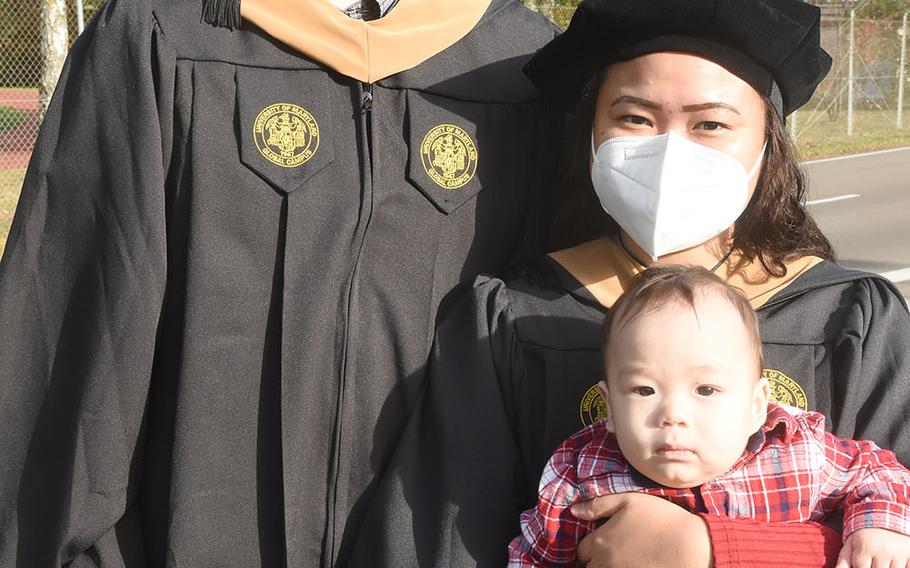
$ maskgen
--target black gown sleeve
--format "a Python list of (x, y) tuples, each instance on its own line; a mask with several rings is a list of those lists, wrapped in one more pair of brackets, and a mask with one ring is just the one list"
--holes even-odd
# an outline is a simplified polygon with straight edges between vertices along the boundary
[(830, 362), (832, 375), (832, 421), (834, 433), (842, 437), (872, 440), (895, 453), (903, 464), (910, 465), (910, 347), (910, 315), (903, 299), (890, 284), (880, 278), (863, 278), (846, 290), (841, 304), (849, 311), (833, 344)]
[(164, 173), (167, 150), (161, 124), (167, 125), (174, 64), (155, 26), (149, 3), (138, 0), (111, 0), (98, 14), (72, 48), (47, 113), (32, 156), (0, 270), (0, 518), (0, 565), (36, 568), (85, 565), (124, 566), (127, 555), (143, 556), (137, 517), (129, 514), (137, 496), (140, 433), (152, 371), (157, 329), (164, 295), (166, 270)]
[(522, 488), (526, 485), (520, 453), (512, 427), (511, 374), (520, 372), (520, 362), (508, 301), (508, 293), (501, 281), (482, 278), (453, 305), (437, 329), (423, 390), (390, 465), (382, 479), (359, 534), (350, 565), (443, 567), (478, 566), (501, 567), (507, 562), (507, 544), (519, 531), (518, 518), (523, 507)]

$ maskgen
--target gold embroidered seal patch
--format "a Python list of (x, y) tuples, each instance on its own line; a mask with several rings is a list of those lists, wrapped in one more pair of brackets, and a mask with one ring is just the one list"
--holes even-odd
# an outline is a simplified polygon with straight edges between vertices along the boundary
[(445, 189), (456, 190), (464, 186), (472, 180), (476, 172), (478, 156), (476, 147), (472, 139), (464, 130), (457, 126), (449, 124), (441, 124), (431, 129), (424, 138), (420, 147), (421, 160), (426, 173), (436, 184)]
[(263, 109), (255, 119), (253, 129), (254, 140), (259, 151), (266, 159), (279, 166), (287, 168), (295, 168), (307, 162), (318, 150), (320, 135), (319, 127), (314, 117), (302, 107), (291, 103), (275, 103)]
[(780, 371), (772, 369), (763, 369), (762, 376), (768, 380), (770, 388), (771, 398), (776, 403), (790, 406), (798, 408), (802, 410), (808, 410), (808, 405), (806, 393), (798, 383)]
[(588, 426), (607, 417), (607, 406), (596, 384), (585, 392), (581, 400), (580, 409), (580, 419), (583, 426)]

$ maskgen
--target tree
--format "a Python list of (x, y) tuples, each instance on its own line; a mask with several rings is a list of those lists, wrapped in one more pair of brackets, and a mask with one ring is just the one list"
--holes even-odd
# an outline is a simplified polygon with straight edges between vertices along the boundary
[(43, 117), (58, 79), (62, 71), (69, 45), (66, 6), (65, 0), (43, 0), (41, 23), (41, 43), (42, 69), (39, 87), (41, 105), (40, 110), (40, 116)]
[(896, 20), (901, 18), (904, 13), (910, 11), (910, 0), (870, 0), (862, 6), (862, 18), (889, 19)]

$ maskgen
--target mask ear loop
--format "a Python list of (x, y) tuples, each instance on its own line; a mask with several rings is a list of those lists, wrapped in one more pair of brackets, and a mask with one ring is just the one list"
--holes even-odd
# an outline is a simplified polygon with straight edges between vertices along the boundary
[(748, 171), (747, 179), (751, 179), (761, 165), (763, 161), (768, 144), (766, 140), (754, 164), (749, 172)]
[(734, 248), (731, 246), (727, 253), (709, 270), (712, 272), (716, 272), (718, 268), (719, 268), (729, 259), (733, 252)]
[[(643, 261), (628, 248), (623, 239), (621, 232), (615, 239), (629, 258), (639, 265), (644, 268), (648, 268), (650, 265)], [(727, 252), (710, 270), (711, 272), (715, 272), (729, 259), (733, 252), (733, 246)]]
[(622, 232), (616, 235), (615, 239), (619, 244), (628, 257), (640, 266), (647, 269), (650, 265), (643, 261), (628, 248), (624, 241), (622, 237)]

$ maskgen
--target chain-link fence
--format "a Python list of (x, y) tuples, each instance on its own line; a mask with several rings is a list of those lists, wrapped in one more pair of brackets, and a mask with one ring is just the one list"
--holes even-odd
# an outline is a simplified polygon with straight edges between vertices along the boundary
[(832, 71), (819, 87), (813, 99), (790, 119), (789, 129), (804, 154), (833, 153), (852, 147), (873, 148), (879, 146), (910, 144), (910, 117), (904, 118), (910, 102), (906, 93), (908, 86), (908, 63), (907, 42), (910, 29), (906, 13), (876, 14), (876, 3), (866, 2), (857, 7), (829, 5), (823, 7), (822, 45), (833, 57)]
[(11, 219), (23, 177), (37, 134), (43, 105), (47, 103), (47, 91), (51, 91), (68, 47), (104, 0), (0, 0), (0, 252), (4, 247), (7, 228)]
[(41, 65), (40, 44), (41, 3), (10, 0), (0, 0), (0, 104), (0, 251), (5, 243), (6, 233), (18, 196), (18, 189), (38, 130), (39, 98), (37, 89)]

